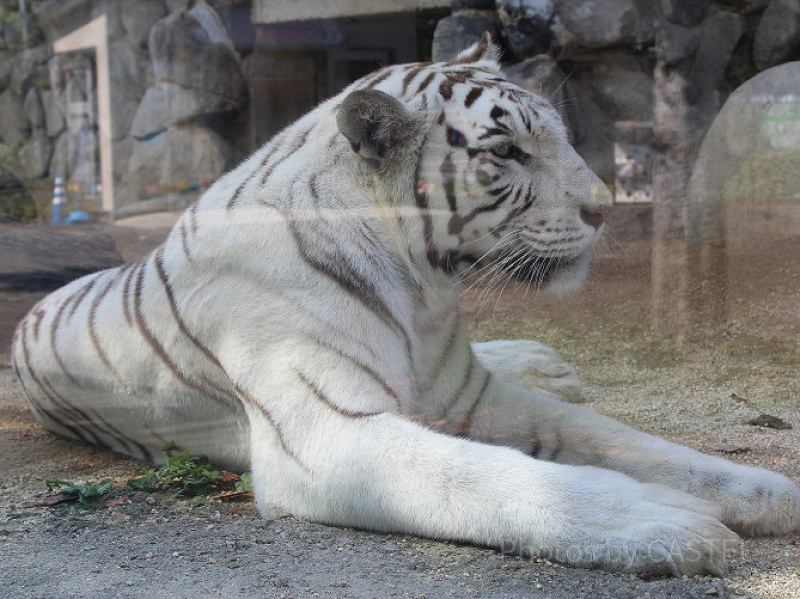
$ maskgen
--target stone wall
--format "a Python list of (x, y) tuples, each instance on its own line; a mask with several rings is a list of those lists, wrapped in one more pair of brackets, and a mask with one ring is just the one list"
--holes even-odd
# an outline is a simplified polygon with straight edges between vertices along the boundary
[(614, 147), (618, 122), (653, 122), (654, 94), (655, 41), (657, 32), (666, 30), (675, 41), (670, 48), (674, 65), (691, 63), (704, 89), (696, 90), (709, 114), (708, 124), (731, 91), (762, 70), (800, 57), (800, 1), (788, 0), (603, 0), (452, 0), (452, 15), (440, 21), (434, 38), (433, 59), (446, 59), (478, 39), (483, 30), (491, 31), (502, 46), (508, 74), (522, 86), (549, 97), (562, 113), (577, 150), (608, 184), (615, 181)]
[[(111, 80), (114, 165), (117, 207), (138, 204), (141, 200), (194, 193), (252, 151), (254, 123), (247, 103), (259, 72), (252, 65), (255, 28), (251, 20), (252, 0), (28, 0), (28, 14), (20, 14), (18, 0), (0, 0), (0, 166), (5, 187), (54, 176), (57, 170), (71, 169), (70, 115), (66, 100), (79, 91), (63, 87), (63, 58), (53, 57), (52, 42), (104, 13), (107, 17)], [(577, 149), (607, 183), (615, 181), (614, 145), (621, 123), (653, 121), (653, 81), (656, 31), (670, 31), (669, 59), (702, 74), (698, 97), (711, 117), (733, 89), (769, 66), (800, 58), (800, 1), (796, 0), (582, 0), (452, 0), (452, 14), (438, 22), (432, 52), (434, 59), (446, 59), (479, 38), (482, 31), (490, 30), (502, 47), (507, 71), (516, 82), (551, 99), (561, 112)]]
[[(112, 0), (28, 0), (28, 14), (20, 14), (18, 0), (0, 0), (0, 161), (6, 181), (10, 177), (23, 182), (54, 176), (57, 171), (69, 178), (78, 170), (75, 160), (78, 130), (71, 126), (70, 111), (83, 100), (91, 104), (92, 89), (78, 89), (72, 71), (75, 62), (92, 60), (91, 52), (80, 56), (53, 55), (52, 43), (103, 13), (107, 17), (112, 101), (112, 131), (117, 208), (150, 198), (196, 191), (228, 170), (248, 150), (237, 143), (241, 116), (249, 93), (241, 67), (241, 53), (252, 44), (252, 26), (249, 22), (249, 2), (233, 0), (141, 0), (120, 3)], [(80, 139), (97, 139), (97, 122), (85, 127)]]

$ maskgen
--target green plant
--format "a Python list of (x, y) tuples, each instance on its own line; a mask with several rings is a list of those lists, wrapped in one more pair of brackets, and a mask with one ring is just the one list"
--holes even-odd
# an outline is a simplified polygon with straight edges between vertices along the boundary
[[(160, 468), (147, 471), (144, 476), (129, 480), (127, 484), (132, 488), (173, 489), (179, 497), (195, 498), (193, 505), (201, 505), (208, 502), (203, 497), (208, 495), (227, 496), (233, 494), (244, 494), (249, 492), (251, 483), (249, 472), (241, 476), (217, 468), (203, 457), (195, 457), (186, 452), (178, 452), (173, 444), (163, 447), (165, 465)], [(231, 493), (231, 483), (235, 483), (235, 491)]]
[(56, 489), (61, 495), (75, 496), (80, 504), (93, 507), (102, 506), (104, 502), (104, 497), (111, 491), (112, 487), (113, 479), (106, 479), (97, 483), (89, 483), (77, 484), (70, 481), (54, 480), (46, 482), (50, 490)]

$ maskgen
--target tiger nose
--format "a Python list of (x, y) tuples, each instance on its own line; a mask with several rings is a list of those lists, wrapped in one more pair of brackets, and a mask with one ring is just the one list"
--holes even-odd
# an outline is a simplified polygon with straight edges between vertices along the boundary
[(580, 217), (583, 222), (597, 230), (603, 225), (611, 211), (611, 206), (598, 206), (600, 207), (586, 208), (580, 208)]

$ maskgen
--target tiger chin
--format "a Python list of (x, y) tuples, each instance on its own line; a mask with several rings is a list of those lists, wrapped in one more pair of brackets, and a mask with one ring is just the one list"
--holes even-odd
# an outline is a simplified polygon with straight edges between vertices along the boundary
[(264, 516), (284, 514), (324, 523), (474, 543), (578, 566), (625, 572), (688, 575), (725, 570), (725, 551), (738, 536), (786, 534), (800, 529), (800, 490), (787, 478), (765, 470), (737, 465), (645, 434), (539, 390), (511, 386), (475, 358), (457, 304), (459, 283), (479, 269), (488, 286), (511, 275), (534, 286), (573, 287), (585, 276), (587, 253), (601, 236), (611, 203), (609, 193), (569, 144), (558, 114), (547, 101), (510, 83), (501, 72), (491, 40), (486, 37), (448, 63), (392, 65), (363, 78), (283, 131), (236, 169), (222, 177), (183, 214), (166, 241), (142, 262), (85, 276), (42, 300), (19, 325), (13, 343), (13, 366), (35, 416), (47, 429), (69, 438), (156, 463), (167, 441), (232, 469), (251, 470), (257, 507)]

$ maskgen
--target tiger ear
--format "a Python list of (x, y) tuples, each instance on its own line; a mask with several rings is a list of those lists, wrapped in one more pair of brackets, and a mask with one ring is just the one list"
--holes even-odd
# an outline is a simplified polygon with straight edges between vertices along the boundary
[(468, 64), (487, 61), (499, 66), (500, 52), (497, 46), (493, 43), (491, 35), (489, 31), (485, 31), (482, 35), (480, 40), (471, 46), (459, 53), (454, 59), (450, 61), (450, 64)]
[(349, 94), (342, 103), (337, 116), (337, 122), (340, 132), (348, 139), (354, 152), (363, 158), (372, 161), (380, 161), (391, 156), (393, 150), (411, 139), (416, 128), (413, 118), (399, 101), (386, 93), (376, 90), (358, 90)]

